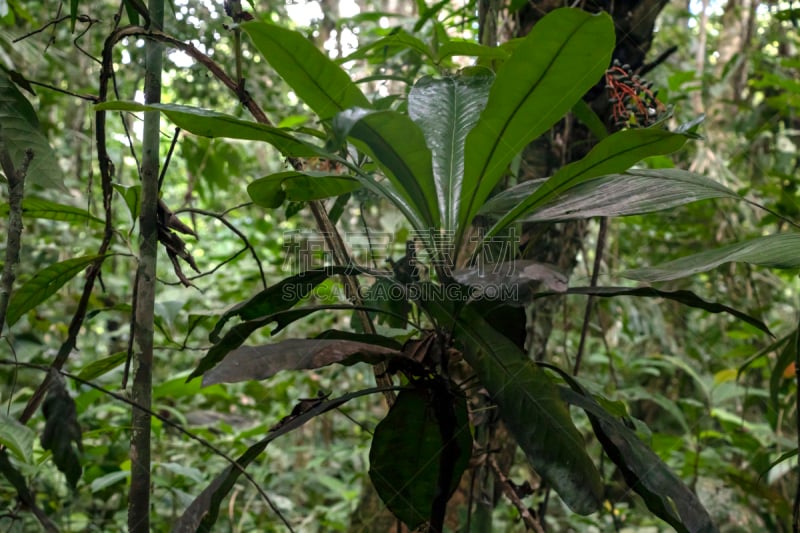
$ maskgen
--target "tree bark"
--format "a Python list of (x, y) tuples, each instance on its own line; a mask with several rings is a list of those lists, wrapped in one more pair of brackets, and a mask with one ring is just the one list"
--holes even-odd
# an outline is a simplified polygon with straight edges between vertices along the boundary
[[(131, 391), (133, 403), (146, 409), (133, 408), (130, 451), (131, 463), (131, 482), (128, 504), (128, 528), (131, 533), (146, 533), (150, 532), (151, 432), (152, 376), (153, 360), (154, 312), (156, 285), (156, 272), (158, 241), (158, 226), (157, 213), (159, 197), (160, 135), (160, 112), (145, 112), (141, 177), (142, 181), (142, 206), (140, 216), (140, 248), (135, 301), (135, 369)], [(149, 104), (161, 102), (162, 44), (154, 40), (147, 40), (145, 47), (145, 102)], [(148, 7), (151, 29), (160, 31), (163, 26), (164, 12), (164, 0), (150, 0)]]
[[(582, 7), (588, 11), (606, 10), (614, 19), (617, 42), (612, 58), (630, 66), (634, 71), (642, 67), (651, 45), (656, 18), (666, 4), (666, 0), (628, 0), (620, 2), (581, 3)], [(524, 151), (519, 181), (549, 177), (561, 167), (585, 156), (596, 142), (586, 127), (568, 115), (549, 132), (538, 139)], [(577, 262), (577, 257), (589, 227), (585, 220), (553, 224), (536, 224), (525, 227), (521, 244), (525, 258), (555, 264), (569, 276)], [(550, 335), (559, 305), (563, 298), (539, 301), (529, 309), (528, 334), (528, 349), (531, 356), (538, 360), (545, 358)], [(520, 37), (526, 35), (537, 21), (552, 10), (562, 6), (561, 2), (543, 0), (539, 2), (530, 2), (519, 12), (514, 25), (507, 25), (513, 30), (509, 37)], [(583, 97), (601, 118), (610, 124), (608, 103), (603, 81), (598, 79), (598, 84)]]

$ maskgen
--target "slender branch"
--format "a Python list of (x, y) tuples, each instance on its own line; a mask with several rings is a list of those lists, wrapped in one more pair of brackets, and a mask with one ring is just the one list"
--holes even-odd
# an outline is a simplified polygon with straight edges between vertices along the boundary
[[(603, 216), (600, 220), (592, 274), (590, 282), (590, 287), (596, 287), (601, 266), (607, 232), (608, 218)], [(572, 374), (576, 376), (579, 372), (586, 341), (592, 309), (594, 302), (594, 296), (590, 294), (587, 298), (579, 345)]]
[(27, 149), (20, 168), (16, 169), (10, 153), (6, 146), (2, 125), (0, 125), (0, 166), (7, 177), (9, 189), (9, 208), (7, 238), (7, 242), (0, 289), (0, 336), (5, 328), (7, 311), (16, 275), (16, 268), (20, 261), (21, 237), (23, 228), (22, 217), (22, 202), (24, 194), (24, 186), (28, 168), (34, 156), (32, 149)]
[[(322, 203), (318, 201), (311, 201), (310, 205), (312, 213), (322, 233), (328, 247), (332, 250), (335, 264), (342, 266), (352, 264), (349, 254), (340, 234), (330, 219)], [(348, 298), (357, 306), (363, 305), (360, 295), (359, 285), (356, 276), (342, 276)], [(383, 362), (372, 366), (377, 385), (385, 389), (392, 386), (392, 380), (386, 373), (387, 363)], [(374, 335), (376, 331), (368, 313), (364, 311), (356, 311), (366, 332)], [(385, 390), (384, 395), (389, 406), (393, 405), (397, 397), (393, 390)]]
[(544, 529), (537, 519), (532, 514), (528, 508), (521, 499), (512, 485), (508, 477), (501, 470), (494, 456), (490, 455), (488, 459), (496, 478), (500, 482), (503, 492), (506, 496), (517, 509), (526, 527), (538, 533), (544, 533)]
[[(13, 466), (9, 459), (7, 450), (3, 447), (0, 447), (0, 470), (16, 489), (18, 504), (17, 508), (30, 511), (39, 522), (43, 530), (47, 533), (59, 533), (58, 527), (36, 503), (34, 492), (30, 490), (23, 474)], [(0, 518), (8, 518), (17, 519), (17, 509), (10, 512), (0, 515)], [(12, 527), (8, 530), (16, 529)]]
[[(68, 328), (67, 336), (50, 366), (57, 370), (61, 369), (77, 344), (77, 339), (84, 321), (95, 282), (98, 278), (114, 233), (112, 204), (114, 167), (107, 150), (106, 139), (106, 111), (97, 111), (95, 115), (95, 133), (98, 162), (100, 168), (104, 213), (104, 231), (102, 241), (97, 253), (98, 259), (88, 268), (82, 293)], [(108, 93), (108, 83), (113, 75), (113, 66), (112, 49), (115, 42), (113, 33), (105, 41), (99, 82), (98, 101), (105, 101)], [(50, 374), (46, 374), (42, 382), (31, 397), (19, 418), (21, 423), (27, 423), (39, 407), (50, 384)]]
[[(42, 32), (52, 25), (56, 25), (67, 20), (72, 16), (69, 15), (65, 15), (50, 21), (39, 28), (21, 36), (13, 40), (12, 43), (16, 43)], [(92, 25), (91, 24), (98, 22), (85, 14), (79, 14), (75, 19), (78, 21)]]
[[(186, 208), (175, 211), (175, 215), (184, 212), (194, 213), (214, 218), (218, 220), (234, 233), (241, 239), (245, 246), (244, 250), (237, 252), (234, 257), (236, 257), (244, 251), (249, 250), (258, 267), (263, 288), (267, 288), (266, 278), (260, 258), (244, 233), (239, 230), (236, 226), (226, 219), (224, 214), (219, 214), (209, 211), (196, 208)], [(210, 272), (205, 273), (200, 275), (207, 275), (216, 270), (216, 268)], [(195, 276), (189, 279), (194, 279), (201, 276)]]
[(77, 93), (66, 89), (60, 88), (51, 84), (32, 80), (22, 77), (27, 83), (63, 94), (94, 103), (99, 103), (99, 98), (94, 95)]
[[(131, 313), (128, 326), (128, 339), (126, 349), (126, 353), (127, 353), (121, 381), (121, 389), (127, 389), (130, 372), (131, 363), (133, 359), (134, 349), (134, 344), (136, 325), (136, 320), (135, 313)], [(131, 309), (135, 310), (137, 307), (137, 293), (134, 289), (131, 299)], [(133, 287), (138, 287), (140, 271), (137, 269), (134, 276)]]
[(180, 135), (180, 128), (176, 127), (174, 133), (165, 161), (158, 178), (158, 190), (161, 191), (164, 179), (176, 145)]
[(80, 46), (79, 41), (91, 28), (94, 23), (99, 22), (93, 19), (89, 19), (88, 24), (73, 40), (73, 44), (77, 50), (81, 52), (84, 56), (97, 63), (102, 65), (102, 61), (98, 59), (92, 55), (90, 53)]
[[(139, 157), (136, 151), (131, 132), (131, 128), (129, 127), (127, 118), (123, 112), (119, 112), (118, 115), (125, 134), (128, 149), (132, 158), (135, 163), (136, 172), (141, 172), (141, 165)], [(135, 219), (134, 224), (131, 228), (129, 236), (133, 234), (135, 226)], [(115, 84), (115, 97), (117, 90)]]

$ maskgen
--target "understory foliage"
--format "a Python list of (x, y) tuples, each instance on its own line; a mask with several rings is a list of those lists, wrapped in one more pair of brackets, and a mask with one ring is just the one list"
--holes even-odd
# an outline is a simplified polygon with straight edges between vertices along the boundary
[[(666, 12), (653, 36), (667, 52), (653, 63), (632, 65), (620, 60), (624, 40), (613, 5), (540, 6), (535, 24), (507, 39), (497, 28), (526, 21), (527, 2), (438, 3), (389, 8), (390, 3), (322, 5), (322, 14), (304, 28), (297, 5), (149, 1), (41, 3), (0, 0), (4, 36), (0, 36), (0, 167), (4, 181), (5, 252), (0, 290), (2, 424), (0, 428), (0, 526), (5, 531), (105, 531), (121, 529), (190, 531), (383, 531), (382, 524), (428, 531), (612, 531), (643, 527), (688, 532), (797, 530), (798, 346), (796, 272), (800, 265), (795, 199), (798, 162), (796, 30), (776, 41), (797, 13), (730, 1), (730, 10), (749, 8), (737, 52), (723, 47), (731, 14)], [(579, 219), (578, 251), (543, 261), (529, 254), (535, 236), (551, 230), (562, 238)], [(729, 64), (720, 69), (667, 46), (690, 38), (718, 50)], [(541, 347), (533, 330), (552, 301), (559, 302)], [(563, 148), (561, 161), (528, 147), (543, 141)], [(527, 167), (555, 169), (532, 176)]]

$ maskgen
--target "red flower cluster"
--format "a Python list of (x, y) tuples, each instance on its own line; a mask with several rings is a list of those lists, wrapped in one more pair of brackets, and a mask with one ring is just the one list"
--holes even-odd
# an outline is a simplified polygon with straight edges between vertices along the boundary
[(615, 128), (634, 127), (646, 127), (656, 122), (666, 111), (666, 107), (657, 98), (657, 91), (652, 91), (652, 83), (633, 73), (629, 64), (622, 65), (615, 59), (613, 65), (605, 72), (606, 88), (609, 94), (609, 101), (612, 105), (612, 116)]

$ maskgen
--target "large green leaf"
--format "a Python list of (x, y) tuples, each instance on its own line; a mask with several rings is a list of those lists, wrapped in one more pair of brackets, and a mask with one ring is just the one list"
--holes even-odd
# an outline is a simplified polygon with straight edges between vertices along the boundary
[(313, 42), (299, 33), (275, 25), (254, 21), (242, 24), (242, 28), (247, 32), (258, 50), (283, 79), (290, 85), (299, 98), (305, 102), (323, 120), (332, 118), (335, 114), (351, 107), (369, 107), (369, 101), (345, 72), (322, 52)]
[[(189, 380), (203, 374), (228, 356), (232, 352), (238, 353), (237, 361), (247, 357), (251, 354), (255, 356), (259, 353), (265, 353), (268, 360), (275, 356), (272, 349), (268, 346), (238, 349), (252, 333), (273, 323), (277, 324), (269, 334), (275, 335), (290, 324), (300, 319), (320, 311), (344, 310), (351, 311), (358, 309), (370, 312), (387, 313), (383, 309), (363, 306), (357, 307), (347, 304), (331, 304), (318, 306), (308, 306), (295, 309), (279, 309), (272, 313), (242, 322), (231, 328), (220, 338), (216, 335), (217, 329), (211, 333), (215, 343), (200, 361), (197, 367), (188, 378)], [(283, 289), (287, 295), (291, 295), (293, 291), (300, 291), (304, 295), (313, 288), (313, 282), (309, 280), (309, 286), (297, 285), (283, 285)], [(382, 344), (373, 340), (372, 344)], [(287, 296), (292, 300), (296, 296)], [(321, 357), (329, 356), (333, 354), (326, 354)], [(303, 364), (300, 360), (296, 364)], [(263, 362), (268, 365), (273, 363)], [(261, 364), (256, 361), (255, 365)]]
[[(740, 196), (723, 185), (701, 175), (679, 169), (647, 169), (643, 170), (630, 170), (622, 174), (613, 174), (591, 179), (582, 183), (519, 219), (526, 222), (563, 220), (607, 216), (621, 216), (645, 213), (666, 209), (705, 199), (726, 197), (741, 200)], [(502, 216), (540, 187), (545, 180), (531, 180), (507, 190), (492, 198), (481, 210), (481, 214)]]
[(128, 351), (119, 351), (109, 356), (95, 360), (83, 366), (78, 374), (78, 377), (85, 380), (93, 380), (113, 370), (126, 362), (128, 355)]
[[(187, 381), (202, 375), (218, 363), (231, 351), (241, 346), (251, 333), (279, 319), (280, 314), (290, 309), (309, 294), (321, 283), (332, 276), (354, 274), (357, 270), (352, 266), (334, 266), (321, 269), (310, 270), (288, 278), (258, 293), (249, 299), (233, 306), (221, 316), (209, 335), (210, 340), (215, 343), (198, 364), (194, 371), (188, 376)], [(219, 335), (227, 323), (234, 318), (245, 320), (229, 329), (223, 337)], [(314, 311), (298, 310), (299, 316), (304, 316)], [(286, 321), (290, 321), (298, 317), (290, 316)]]
[(51, 265), (39, 271), (19, 289), (12, 293), (7, 312), (7, 322), (10, 327), (16, 323), (19, 318), (54, 294), (66, 283), (92, 263), (103, 256), (92, 255), (75, 258)]
[(689, 276), (700, 272), (704, 272), (728, 262), (744, 262), (762, 266), (787, 269), (800, 268), (800, 233), (785, 233), (765, 236), (684, 257), (658, 266), (631, 270), (624, 272), (623, 276), (633, 279), (650, 282), (671, 280)]
[[(23, 199), (22, 208), (23, 216), (34, 218), (43, 219), (72, 222), (89, 222), (102, 224), (103, 220), (91, 214), (85, 209), (58, 203), (34, 197), (27, 197)], [(9, 204), (0, 204), (0, 216), (7, 216), (9, 211)]]
[(5, 74), (0, 74), (0, 134), (2, 142), (8, 151), (17, 171), (19, 170), (26, 156), (26, 150), (31, 149), (34, 155), (26, 175), (26, 183), (48, 189), (63, 189), (63, 175), (56, 156), (44, 134), (40, 131), (38, 119), (34, 109), (25, 97)]
[(639, 161), (646, 157), (674, 152), (686, 142), (688, 136), (654, 128), (625, 130), (604, 138), (582, 159), (563, 167), (555, 174), (545, 181), (528, 196), (502, 217), (487, 233), (487, 237), (493, 235), (513, 222), (560, 196), (578, 185), (596, 177), (623, 172)]
[(442, 325), (452, 326), (455, 338), (461, 345), (465, 359), (475, 371), (483, 387), (487, 389), (491, 398), (498, 406), (500, 416), (538, 473), (558, 492), (561, 497), (576, 513), (589, 514), (599, 510), (603, 495), (603, 484), (598, 470), (586, 452), (583, 438), (571, 420), (567, 405), (563, 402), (555, 385), (547, 375), (538, 367), (511, 341), (493, 328), (471, 307), (463, 308), (458, 319), (452, 324), (452, 310), (447, 303), (426, 301), (422, 303)]
[(648, 447), (639, 438), (619, 417), (614, 416), (604, 409), (578, 382), (562, 371), (552, 367), (558, 371), (574, 390), (562, 388), (562, 396), (570, 403), (585, 410), (590, 419), (595, 433), (607, 454), (620, 470), (628, 486), (641, 496), (647, 506), (654, 514), (667, 522), (681, 533), (713, 533), (718, 531), (705, 508), (691, 489)]
[(412, 50), (429, 59), (434, 59), (433, 53), (425, 43), (402, 29), (397, 29), (387, 36), (361, 46), (355, 51), (344, 58), (343, 62), (359, 59), (368, 58), (374, 50), (383, 58), (387, 57), (404, 50)]
[[(412, 530), (436, 515), (442, 516), (446, 502), (457, 487), (463, 473), (468, 465), (472, 450), (472, 439), (468, 419), (465, 398), (452, 395), (443, 383), (423, 382), (413, 389), (401, 391), (386, 417), (375, 428), (370, 453), (370, 478), (381, 499), (394, 514)], [(437, 527), (430, 531), (440, 531)]]
[(488, 69), (471, 69), (459, 76), (442, 78), (424, 77), (417, 82), (409, 93), (408, 102), (408, 114), (420, 127), (432, 154), (433, 170), (441, 227), (448, 235), (457, 228), (459, 203), (464, 173), (465, 139), (477, 122), (486, 102), (494, 76)]
[(455, 56), (463, 56), (476, 57), (482, 59), (499, 59), (503, 60), (509, 57), (509, 52), (505, 48), (499, 47), (494, 47), (482, 45), (472, 41), (453, 39), (443, 44), (439, 47), (437, 55), (440, 60)]
[(245, 301), (235, 305), (223, 314), (209, 335), (210, 339), (214, 342), (220, 341), (219, 334), (224, 326), (230, 319), (237, 317), (243, 320), (250, 320), (274, 314), (292, 307), (305, 297), (317, 286), (331, 276), (352, 273), (352, 267), (343, 267), (328, 267), (321, 269), (309, 270), (283, 280), (261, 291)]
[(196, 135), (213, 138), (218, 137), (262, 141), (272, 145), (287, 157), (311, 157), (329, 155), (323, 149), (296, 137), (288, 130), (238, 118), (233, 116), (205, 109), (175, 104), (155, 104), (147, 105), (126, 101), (111, 101), (96, 105), (97, 110), (144, 111), (159, 111), (169, 118), (178, 127)]
[(347, 176), (337, 175), (321, 172), (311, 172), (287, 171), (266, 176), (256, 180), (248, 185), (248, 193), (256, 204), (268, 208), (277, 208), (285, 201), (304, 202), (323, 199), (348, 193), (358, 189), (361, 185), (357, 179)]
[(614, 28), (611, 18), (605, 13), (593, 15), (579, 9), (563, 8), (547, 14), (518, 45), (510, 57), (499, 70), (486, 107), (478, 123), (466, 139), (466, 172), (460, 204), (462, 231), (473, 218), (496, 185), (511, 161), (527, 144), (547, 130), (570, 109), (585, 92), (599, 81), (609, 64), (614, 46)]
[[(763, 332), (772, 335), (771, 331), (764, 322), (741, 311), (716, 302), (709, 302), (701, 298), (691, 291), (686, 290), (666, 291), (659, 290), (652, 287), (575, 287), (567, 289), (567, 294), (581, 294), (602, 297), (632, 296), (669, 299), (691, 307), (699, 308), (712, 313), (726, 313), (753, 326)], [(533, 296), (534, 298), (545, 297), (553, 293), (541, 293)]]
[(19, 459), (25, 463), (31, 464), (33, 455), (33, 443), (35, 436), (34, 431), (13, 418), (3, 413), (0, 413), (0, 445), (4, 447)]
[(340, 138), (349, 137), (356, 140), (356, 145), (379, 165), (391, 182), (395, 189), (413, 209), (429, 228), (439, 228), (437, 195), (434, 182), (431, 152), (427, 145), (422, 131), (408, 116), (392, 110), (374, 111), (358, 108), (348, 110), (338, 114), (334, 120), (334, 130)]

